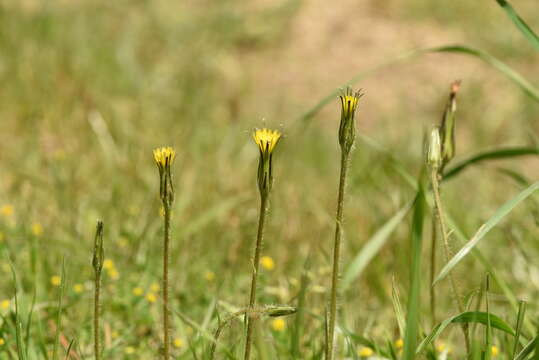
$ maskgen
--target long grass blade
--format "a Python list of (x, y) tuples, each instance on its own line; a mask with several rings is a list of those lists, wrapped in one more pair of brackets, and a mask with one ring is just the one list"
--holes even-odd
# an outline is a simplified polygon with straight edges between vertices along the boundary
[(496, 0), (497, 2), (502, 8), (510, 19), (515, 25), (519, 30), (536, 50), (539, 50), (539, 37), (526, 23), (518, 14), (514, 9), (509, 3), (508, 1), (504, 0)]
[(395, 282), (395, 278), (393, 276), (392, 281), (392, 301), (399, 329), (399, 335), (402, 339), (405, 335), (405, 318), (400, 299), (399, 291), (397, 286)]
[(345, 291), (351, 285), (353, 281), (357, 279), (370, 262), (378, 253), (384, 245), (398, 225), (400, 224), (414, 203), (410, 202), (403, 207), (380, 228), (365, 244), (350, 263), (344, 273), (341, 283), (341, 291)]
[(420, 183), (419, 188), (415, 201), (413, 220), (412, 224), (411, 247), (411, 251), (412, 257), (411, 261), (410, 282), (410, 287), (407, 311), (406, 325), (403, 355), (403, 360), (411, 360), (415, 359), (416, 347), (418, 337), (421, 305), (420, 300), (421, 276), (421, 259), (423, 231), (424, 213), (424, 194)]
[(523, 360), (528, 358), (528, 357), (536, 347), (536, 346), (539, 342), (539, 335), (538, 335), (528, 343), (518, 355), (515, 359), (516, 360)]
[(509, 324), (508, 324), (499, 317), (493, 314), (488, 314), (487, 312), (472, 311), (466, 312), (456, 315), (445, 320), (438, 324), (426, 338), (420, 344), (417, 349), (417, 353), (421, 352), (434, 341), (438, 338), (441, 333), (451, 324), (466, 323), (475, 323), (487, 326), (490, 318), (490, 326), (510, 335), (514, 336), (515, 332)]
[(489, 150), (478, 153), (458, 163), (449, 169), (444, 174), (443, 179), (446, 180), (458, 174), (469, 166), (488, 160), (496, 160), (500, 159), (534, 155), (539, 156), (539, 148), (535, 147), (513, 147), (509, 148), (505, 148)]
[(516, 331), (514, 342), (513, 354), (512, 356), (513, 360), (516, 357), (521, 333), (522, 327), (524, 320), (526, 308), (526, 302), (524, 301), (520, 301), (519, 304), (519, 309), (517, 317), (517, 322), (515, 331)]
[(539, 181), (538, 181), (501, 206), (489, 220), (483, 224), (472, 238), (443, 268), (432, 284), (433, 285), (446, 277), (449, 273), (477, 244), (482, 238), (522, 201), (539, 189)]

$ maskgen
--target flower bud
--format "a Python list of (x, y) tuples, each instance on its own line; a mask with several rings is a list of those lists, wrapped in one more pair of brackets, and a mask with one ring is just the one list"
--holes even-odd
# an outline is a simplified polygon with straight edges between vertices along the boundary
[(341, 102), (341, 120), (339, 130), (339, 141), (342, 151), (348, 153), (351, 149), (355, 140), (355, 124), (354, 119), (359, 100), (363, 94), (359, 91), (355, 92), (349, 87), (339, 96)]
[(271, 190), (273, 179), (272, 158), (273, 150), (281, 138), (281, 134), (279, 131), (266, 129), (256, 129), (253, 134), (253, 138), (255, 142), (259, 147), (260, 159), (259, 157), (258, 176), (257, 175), (259, 190), (262, 196), (266, 196)]
[(428, 145), (427, 158), (427, 163), (432, 169), (437, 171), (441, 168), (442, 164), (442, 152), (440, 135), (440, 131), (438, 127), (434, 127), (431, 132)]

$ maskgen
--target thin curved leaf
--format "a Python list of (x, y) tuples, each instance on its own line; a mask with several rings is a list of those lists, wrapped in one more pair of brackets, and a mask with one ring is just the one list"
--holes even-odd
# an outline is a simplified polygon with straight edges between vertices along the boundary
[(469, 242), (465, 245), (459, 251), (443, 268), (432, 284), (432, 286), (447, 276), (448, 273), (471, 251), (484, 236), (521, 202), (529, 196), (539, 189), (539, 181), (538, 181), (527, 188), (499, 208), (490, 219), (481, 226)]
[(444, 181), (456, 175), (465, 169), (469, 166), (477, 163), (489, 160), (493, 160), (516, 157), (520, 156), (539, 155), (539, 148), (533, 147), (512, 147), (508, 148), (505, 148), (489, 150), (480, 152), (458, 163), (446, 171), (443, 177)]
[(477, 311), (470, 311), (468, 312), (464, 312), (447, 319), (438, 324), (432, 331), (420, 344), (417, 349), (416, 353), (420, 353), (438, 337), (450, 324), (457, 323), (477, 323), (486, 325), (490, 322), (490, 327), (497, 329), (514, 336), (515, 333), (511, 326), (497, 316), (495, 315)]
[(536, 50), (539, 50), (539, 37), (535, 33), (518, 14), (510, 4), (505, 0), (496, 0), (497, 2), (502, 8), (506, 13), (510, 19)]
[(528, 343), (518, 355), (515, 359), (516, 360), (523, 360), (528, 358), (528, 357), (536, 347), (536, 346), (539, 341), (539, 335), (538, 335)]

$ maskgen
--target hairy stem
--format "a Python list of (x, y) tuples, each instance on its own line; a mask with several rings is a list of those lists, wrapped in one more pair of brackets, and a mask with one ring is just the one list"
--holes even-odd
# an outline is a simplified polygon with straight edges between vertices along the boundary
[(163, 201), (164, 213), (164, 240), (163, 263), (163, 280), (162, 284), (163, 288), (163, 329), (164, 351), (163, 356), (165, 360), (169, 359), (170, 355), (169, 318), (169, 311), (168, 274), (169, 253), (170, 231), (170, 206), (167, 200)]
[(94, 301), (94, 346), (95, 360), (101, 360), (100, 347), (100, 338), (99, 334), (100, 324), (100, 311), (99, 313), (100, 305), (100, 300), (101, 278), (101, 271), (95, 271), (95, 278)]
[(436, 219), (433, 215), (431, 223), (431, 245), (430, 274), (430, 295), (431, 317), (432, 324), (434, 327), (437, 323), (436, 316), (436, 295), (434, 287), (432, 286), (436, 272), (436, 264), (437, 232)]
[[(446, 263), (450, 260), (451, 251), (449, 245), (448, 235), (440, 193), (439, 174), (435, 171), (431, 171), (431, 178), (436, 210), (438, 221), (439, 221), (440, 229), (444, 247), (444, 252)], [(460, 313), (464, 312), (465, 308), (457, 286), (457, 284), (452, 272), (449, 272), (449, 277), (453, 293), (455, 299)], [(462, 326), (467, 352), (469, 353), (469, 333), (467, 324), (465, 322)]]
[(251, 287), (250, 293), (249, 310), (246, 315), (247, 329), (244, 360), (249, 360), (251, 352), (254, 325), (255, 319), (252, 315), (252, 311), (256, 303), (256, 295), (258, 271), (259, 269), (260, 256), (262, 248), (265, 221), (268, 208), (267, 207), (267, 201), (268, 195), (261, 192), (261, 203), (257, 236), (255, 250), (255, 254), (253, 260), (253, 269)]
[(336, 218), (336, 226), (333, 255), (333, 264), (332, 281), (329, 318), (329, 325), (326, 352), (326, 359), (329, 360), (333, 359), (334, 347), (334, 337), (337, 312), (337, 298), (339, 274), (340, 255), (340, 251), (342, 236), (342, 221), (343, 213), (344, 197), (346, 182), (346, 177), (349, 159), (349, 152), (342, 151), (341, 156), (341, 163), (339, 187)]

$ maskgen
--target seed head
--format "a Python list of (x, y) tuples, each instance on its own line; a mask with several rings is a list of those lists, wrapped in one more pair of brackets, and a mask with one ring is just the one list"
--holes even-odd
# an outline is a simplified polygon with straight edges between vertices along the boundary
[(456, 117), (457, 104), (456, 99), (457, 94), (460, 88), (460, 81), (456, 81), (452, 83), (449, 98), (443, 115), (440, 132), (441, 138), (442, 149), (443, 167), (454, 157), (456, 145), (455, 139)]
[(253, 134), (253, 139), (258, 146), (260, 154), (258, 172), (258, 184), (261, 195), (265, 196), (270, 192), (273, 181), (272, 158), (273, 151), (275, 148), (281, 137), (281, 133), (276, 130), (265, 129), (256, 129)]
[(360, 90), (355, 92), (354, 93), (351, 87), (347, 87), (339, 97), (341, 101), (341, 120), (339, 130), (339, 142), (342, 150), (346, 152), (350, 152), (355, 140), (355, 124), (354, 119), (356, 110), (358, 106), (359, 100), (363, 95)]

